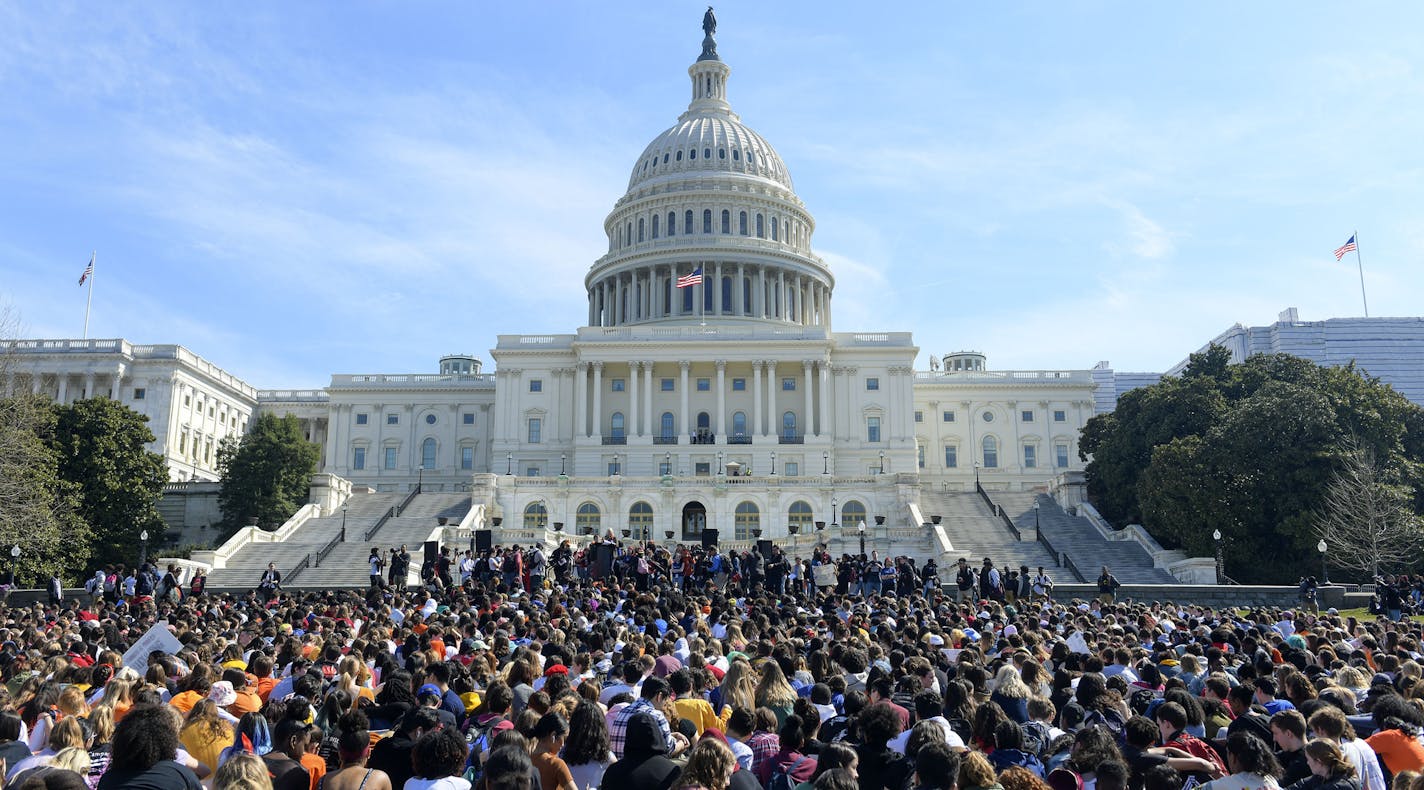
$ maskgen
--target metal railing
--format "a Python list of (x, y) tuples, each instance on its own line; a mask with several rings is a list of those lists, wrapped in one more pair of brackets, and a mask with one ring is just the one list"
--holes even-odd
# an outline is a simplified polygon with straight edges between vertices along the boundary
[(987, 492), (977, 480), (975, 484), (977, 492), (978, 492), (986, 504), (1015, 538), (1016, 541), (1022, 542), (1023, 538), (1021, 532), (1013, 522), (1004, 512), (1002, 508), (992, 501)]
[(602, 436), (602, 444), (606, 446), (623, 445), (627, 445), (627, 436)]
[(313, 565), (320, 568), (322, 562), (339, 543), (344, 542), (344, 529), (329, 540), (322, 548), (317, 551)]
[(307, 569), (311, 566), (312, 558), (310, 554), (306, 554), (303, 558), (287, 575), (286, 580), (287, 584), (291, 584), (299, 575), (303, 571)]
[(804, 444), (804, 434), (793, 434), (783, 433), (778, 436), (778, 443), (783, 445), (792, 444)]
[(398, 517), (421, 492), (419, 487), (410, 491), (399, 504), (388, 509), (377, 521), (373, 526), (364, 533), (364, 540), (369, 542), (390, 519)]

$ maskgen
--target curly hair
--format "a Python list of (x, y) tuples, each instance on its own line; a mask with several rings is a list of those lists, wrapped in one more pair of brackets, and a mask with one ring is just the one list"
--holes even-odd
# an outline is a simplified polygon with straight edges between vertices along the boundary
[(981, 752), (972, 751), (965, 754), (960, 764), (957, 784), (961, 788), (988, 788), (996, 784), (997, 780), (993, 766)]
[(867, 707), (858, 715), (857, 724), (866, 746), (881, 747), (901, 732), (901, 721), (896, 712), (886, 704), (875, 704)]
[(1257, 736), (1246, 732), (1238, 732), (1227, 737), (1227, 749), (1231, 765), (1235, 771), (1279, 778), (1283, 774), (1283, 770), (1270, 747)]
[(415, 747), (412, 755), (416, 776), (427, 779), (433, 779), (459, 775), (468, 754), (464, 738), (453, 728), (444, 728), (423, 734)]
[(725, 790), (736, 767), (736, 760), (729, 747), (716, 739), (704, 738), (691, 750), (687, 763), (678, 781), (680, 787), (699, 786), (712, 790)]
[(112, 745), (111, 769), (137, 771), (144, 771), (163, 760), (172, 759), (178, 747), (178, 732), (168, 706), (150, 706), (133, 707), (116, 728)]

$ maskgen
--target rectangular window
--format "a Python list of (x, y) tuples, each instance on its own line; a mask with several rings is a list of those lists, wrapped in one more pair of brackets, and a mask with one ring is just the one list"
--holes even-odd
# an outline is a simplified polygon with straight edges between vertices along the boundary
[(923, 411), (914, 411), (914, 422), (919, 423), (923, 422)]
[(525, 473), (525, 477), (541, 477), (541, 468), (537, 466), (531, 466), (526, 468)]
[(957, 446), (950, 445), (945, 447), (945, 466), (948, 468), (957, 468)]
[(1021, 422), (1034, 422), (1034, 412), (1031, 410), (1022, 410), (1021, 413)]
[(955, 422), (955, 411), (944, 411), (942, 415), (942, 421), (948, 423)]
[(674, 379), (670, 378), (662, 378), (660, 381), (660, 390), (663, 392), (671, 392), (675, 391)]
[(1053, 413), (1053, 418), (1054, 422), (1066, 422), (1066, 412), (1063, 410), (1055, 410)]
[(867, 391), (879, 391), (879, 381), (878, 377), (868, 377), (865, 382)]
[(397, 468), (398, 452), (398, 448), (394, 447), (388, 447), (384, 449), (384, 468), (388, 470), (393, 470)]
[(625, 391), (625, 380), (621, 378), (615, 378), (610, 380), (610, 387), (612, 392), (621, 392)]
[(664, 461), (659, 463), (659, 474), (662, 476), (670, 476), (672, 473), (672, 466), (670, 462)]
[(1065, 468), (1069, 466), (1069, 446), (1066, 444), (1055, 444), (1055, 460), (1058, 468)]
[(366, 465), (366, 448), (362, 447), (354, 448), (353, 461), (352, 465), (354, 470), (364, 470)]
[(365, 413), (357, 413), (355, 416), (355, 423), (358, 425), (364, 425), (368, 424), (369, 419), (369, 415)]
[(925, 458), (926, 456), (925, 447), (922, 443), (917, 446), (917, 461), (918, 467), (922, 469), (925, 468)]
[(462, 421), (464, 425), (471, 426), (475, 424), (475, 413), (464, 413), (462, 416)]
[(183, 401), (185, 407), (191, 407), (191, 395), (185, 395)]
[(534, 393), (542, 392), (542, 379), (531, 379), (529, 382), (529, 392)]
[(746, 378), (732, 378), (732, 391), (746, 391)]
[(696, 462), (694, 468), (695, 476), (709, 476), (711, 471), (709, 462)]
[(1025, 468), (1036, 468), (1036, 446), (1030, 444), (1024, 446), (1023, 450), (1024, 458), (1024, 464)]
[(390, 413), (386, 415), (386, 425), (399, 425), (399, 413)]
[(470, 447), (463, 447), (461, 450), (461, 469), (466, 470), (470, 470), (473, 468), (474, 448)]
[(540, 418), (529, 418), (528, 423), (527, 442), (533, 444), (541, 443), (541, 436), (542, 422)]
[(876, 443), (880, 442), (880, 436), (881, 422), (879, 417), (867, 417), (867, 441), (871, 443)]
[(706, 392), (710, 391), (710, 378), (698, 378), (696, 381), (696, 389), (700, 392)]
[(133, 400), (144, 400), (146, 396), (146, 388), (135, 388), (133, 391)]
[(788, 476), (799, 476), (799, 462), (785, 462), (784, 474)]
[(796, 378), (787, 377), (782, 379), (782, 391), (796, 391)]

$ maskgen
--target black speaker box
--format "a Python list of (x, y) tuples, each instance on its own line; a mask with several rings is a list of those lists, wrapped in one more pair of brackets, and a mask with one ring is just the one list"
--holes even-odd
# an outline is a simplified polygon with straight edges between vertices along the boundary
[(757, 550), (764, 558), (769, 559), (771, 558), (773, 550), (773, 542), (770, 540), (763, 539), (757, 541)]
[(719, 534), (717, 528), (704, 528), (701, 533), (701, 545), (706, 548), (715, 548), (718, 543)]
[(438, 541), (427, 541), (423, 543), (424, 552), (423, 556), (425, 561), (430, 562), (434, 562), (438, 559), (439, 551), (439, 545)]
[(477, 552), (484, 552), (492, 549), (492, 531), (488, 530), (475, 530), (475, 547)]

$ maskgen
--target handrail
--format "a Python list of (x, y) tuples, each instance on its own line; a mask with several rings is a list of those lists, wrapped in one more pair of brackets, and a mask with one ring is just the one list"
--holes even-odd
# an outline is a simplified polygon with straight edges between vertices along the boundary
[(976, 480), (976, 489), (984, 501), (1010, 532), (1015, 537), (1016, 541), (1022, 542), (1023, 538), (1019, 529), (1006, 514), (1001, 507), (994, 503), (980, 483)]
[(322, 548), (317, 551), (314, 563), (315, 567), (320, 567), (321, 563), (337, 545), (345, 540), (344, 527), (343, 530), (329, 540)]
[(390, 519), (399, 517), (414, 499), (422, 492), (417, 488), (411, 490), (399, 504), (388, 509), (377, 521), (373, 526), (364, 533), (364, 540), (369, 542)]
[(292, 583), (301, 572), (307, 569), (311, 566), (311, 554), (306, 554), (300, 563), (289, 572), (286, 580), (288, 584)]
[(1071, 572), (1080, 583), (1086, 583), (1086, 579), (1076, 565), (1071, 556), (1064, 552), (1061, 556), (1064, 567)]

